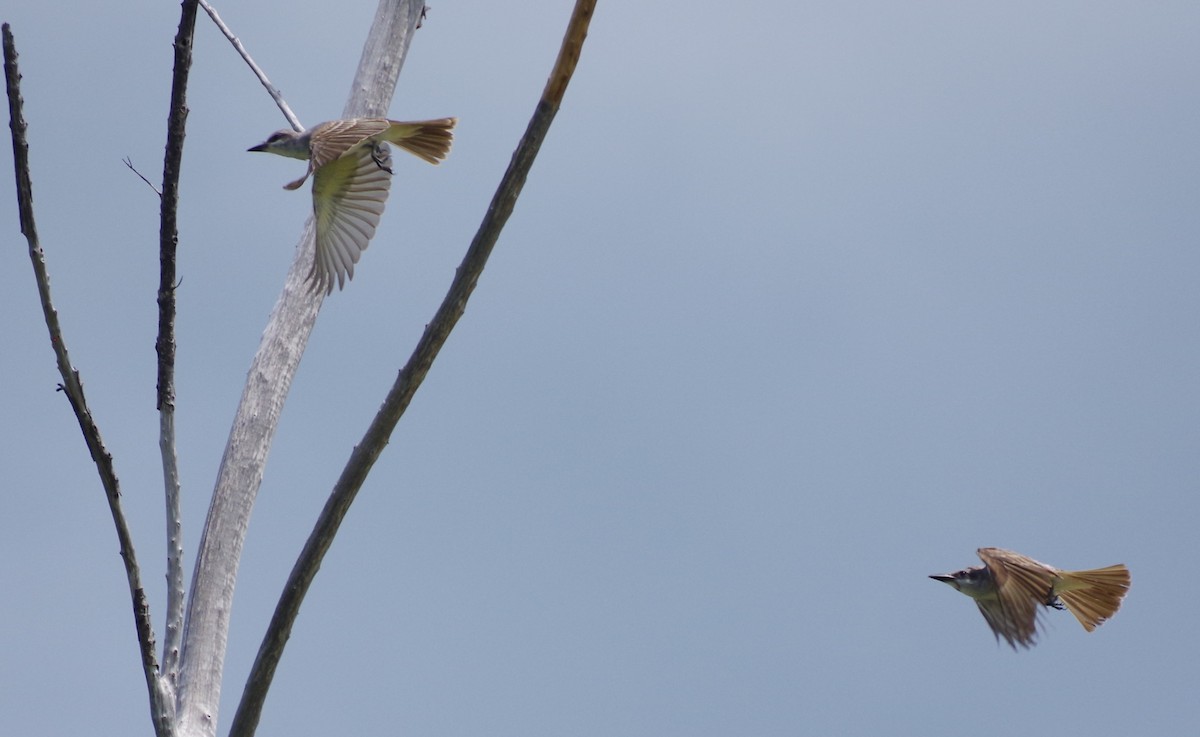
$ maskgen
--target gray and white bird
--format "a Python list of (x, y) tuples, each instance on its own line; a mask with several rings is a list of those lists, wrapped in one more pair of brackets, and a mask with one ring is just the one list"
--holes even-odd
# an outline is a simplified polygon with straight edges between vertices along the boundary
[(1087, 632), (1091, 631), (1115, 614), (1130, 586), (1131, 578), (1128, 569), (1121, 564), (1086, 571), (1063, 571), (1012, 551), (996, 548), (981, 548), (976, 552), (985, 566), (968, 568), (949, 574), (930, 575), (932, 579), (944, 582), (973, 599), (998, 640), (1002, 637), (1015, 650), (1018, 645), (1027, 648), (1035, 644), (1041, 607), (1065, 608), (1075, 616)]
[(285, 129), (272, 134), (266, 141), (249, 149), (310, 161), (305, 175), (284, 186), (290, 190), (298, 189), (311, 174), (316, 236), (314, 262), (308, 277), (314, 290), (331, 293), (335, 277), (340, 290), (353, 275), (354, 266), (374, 235), (390, 189), (392, 171), (389, 142), (432, 164), (441, 163), (450, 150), (456, 118), (403, 122), (379, 118), (357, 118), (326, 122), (300, 133)]

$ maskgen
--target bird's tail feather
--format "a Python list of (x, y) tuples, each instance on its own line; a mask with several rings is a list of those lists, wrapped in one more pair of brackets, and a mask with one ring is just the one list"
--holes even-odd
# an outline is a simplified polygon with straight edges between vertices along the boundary
[(1130, 586), (1131, 579), (1129, 571), (1123, 564), (1083, 571), (1059, 571), (1055, 591), (1061, 601), (1089, 632), (1115, 614)]
[(391, 121), (391, 126), (382, 138), (432, 164), (437, 164), (446, 158), (451, 147), (453, 137), (452, 130), (457, 122), (456, 117), (432, 120), (409, 122)]

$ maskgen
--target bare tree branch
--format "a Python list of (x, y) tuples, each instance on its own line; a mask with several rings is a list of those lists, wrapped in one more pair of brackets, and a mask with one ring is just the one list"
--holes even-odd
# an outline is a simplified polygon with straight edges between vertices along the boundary
[(248, 65), (280, 109), (295, 131), (303, 131), (304, 127), (300, 122), (283, 98), (282, 94), (270, 81), (266, 75), (249, 54), (239, 39), (223, 21), (212, 6), (205, 0), (199, 0), (199, 5), (210, 17), (214, 23)]
[(545, 89), (478, 230), (443, 301), (364, 436), (354, 450), (289, 577), (255, 661), (230, 731), (230, 737), (250, 737), (256, 728), (263, 703), (302, 602), (351, 504), (398, 422), (460, 317), (519, 195), (539, 148), (554, 118), (577, 63), (595, 5), (595, 0), (577, 0), (557, 59)]
[(70, 403), (98, 472), (115, 525), (130, 592), (138, 642), (156, 730), (159, 737), (168, 737), (173, 734), (171, 723), (167, 716), (170, 712), (170, 698), (162, 687), (155, 652), (155, 641), (148, 605), (142, 585), (131, 534), (120, 501), (120, 489), (112, 461), (89, 409), (78, 372), (73, 368), (50, 292), (50, 282), (43, 252), (38, 239), (32, 203), (32, 186), (29, 165), (29, 150), (27, 141), (16, 49), (10, 26), (6, 22), (2, 27), (4, 63), (13, 145), (17, 195), (21, 230), (26, 237), (48, 332), (63, 383), (59, 385)]
[[(248, 524), (280, 413), (324, 297), (309, 290), (306, 281), (313, 255), (311, 218), (296, 249), (296, 255), (250, 368), (223, 457), (200, 542), (185, 622), (179, 682), (179, 734), (213, 737), (216, 730), (223, 663), (226, 650), (230, 613), (240, 556)], [(344, 117), (380, 116), (387, 111), (423, 3), (419, 0), (381, 0), (361, 58)]]
[(175, 398), (174, 375), (176, 350), (175, 331), (179, 185), (188, 111), (186, 94), (192, 59), (192, 49), (197, 11), (197, 0), (183, 0), (181, 7), (181, 17), (174, 45), (173, 75), (164, 158), (162, 195), (160, 199), (160, 280), (157, 296), (159, 315), (156, 349), (158, 359), (157, 404), (160, 420), (160, 453), (163, 470), (167, 540), (167, 607), (163, 654), (163, 684), (171, 693), (171, 712), (166, 717), (175, 724), (176, 692), (182, 642), (184, 599), (181, 495), (175, 427)]

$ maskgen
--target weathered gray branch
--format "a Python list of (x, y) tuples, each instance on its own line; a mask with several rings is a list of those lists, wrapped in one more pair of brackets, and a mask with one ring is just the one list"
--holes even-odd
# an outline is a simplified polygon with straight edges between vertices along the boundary
[[(179, 734), (213, 737), (216, 731), (221, 681), (236, 574), (245, 535), (279, 416), (324, 296), (307, 288), (305, 282), (313, 253), (311, 219), (298, 245), (294, 261), (253, 360), (220, 467), (197, 558), (185, 626), (179, 688)], [(424, 8), (422, 0), (380, 0), (345, 110), (344, 117), (381, 116), (387, 111), (412, 34)]]
[(303, 600), (347, 512), (367, 476), (465, 308), (500, 233), (511, 213), (541, 144), (557, 111), (576, 65), (596, 0), (578, 0), (550, 78), (479, 228), (453, 280), (447, 294), (360, 443), (354, 449), (290, 575), (258, 653), (231, 728), (230, 737), (250, 737), (255, 731), (265, 697)]

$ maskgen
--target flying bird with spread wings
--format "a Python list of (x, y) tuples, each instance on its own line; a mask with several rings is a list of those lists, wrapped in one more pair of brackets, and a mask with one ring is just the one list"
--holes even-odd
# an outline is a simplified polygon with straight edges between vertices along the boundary
[(451, 146), (456, 118), (403, 122), (379, 118), (355, 118), (322, 123), (304, 132), (281, 130), (250, 149), (308, 161), (309, 165), (304, 176), (284, 186), (290, 190), (298, 189), (311, 174), (316, 236), (314, 262), (308, 278), (314, 290), (331, 293), (335, 279), (340, 290), (353, 275), (354, 267), (376, 231), (390, 188), (392, 172), (389, 144), (393, 144), (432, 164), (438, 164), (447, 157)]
[(1130, 586), (1131, 578), (1128, 569), (1121, 564), (1085, 571), (1063, 571), (1012, 551), (996, 548), (981, 548), (976, 552), (985, 566), (970, 567), (950, 574), (930, 575), (932, 579), (944, 582), (973, 599), (998, 640), (1002, 637), (1015, 650), (1018, 645), (1027, 648), (1035, 643), (1041, 607), (1069, 610), (1089, 633), (1117, 612)]

